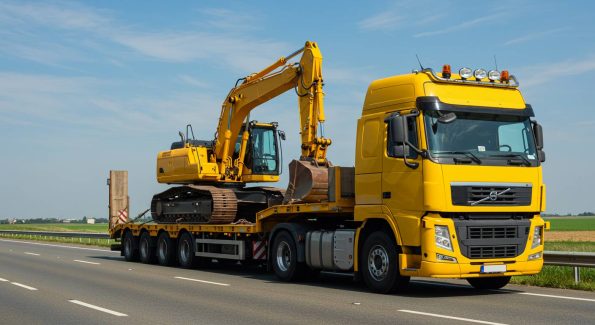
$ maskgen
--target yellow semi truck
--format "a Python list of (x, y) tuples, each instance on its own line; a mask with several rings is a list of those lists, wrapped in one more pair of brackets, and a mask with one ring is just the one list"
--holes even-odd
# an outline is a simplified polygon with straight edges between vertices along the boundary
[[(289, 56), (304, 52), (300, 65), (286, 65), (285, 58), (257, 74), (244, 78), (245, 96), (236, 85), (226, 100), (218, 128), (226, 136), (210, 143), (190, 140), (188, 134), (169, 151), (159, 153), (157, 175), (166, 181), (168, 177), (183, 185), (160, 194), (152, 203), (153, 222), (111, 223), (110, 236), (121, 241), (120, 249), (126, 260), (193, 267), (215, 260), (266, 264), (283, 281), (293, 281), (314, 276), (320, 271), (343, 272), (362, 279), (372, 291), (386, 293), (403, 288), (411, 277), (464, 278), (477, 289), (492, 289), (504, 287), (513, 275), (537, 274), (543, 266), (543, 234), (548, 225), (539, 215), (545, 208), (546, 195), (541, 166), (545, 159), (542, 127), (535, 121), (532, 107), (523, 100), (516, 78), (505, 71), (461, 68), (456, 74), (446, 64), (441, 72), (425, 69), (374, 81), (368, 88), (357, 128), (355, 143), (355, 167), (333, 166), (326, 161), (326, 151), (331, 141), (316, 134), (316, 126), (323, 122), (321, 57), (316, 43), (308, 42), (305, 47)], [(300, 99), (303, 156), (290, 164), (290, 183), (287, 191), (265, 187), (246, 187), (242, 177), (251, 177), (261, 182), (269, 178), (277, 180), (281, 159), (278, 154), (282, 136), (275, 123), (250, 122), (247, 114), (240, 116), (241, 123), (224, 127), (227, 121), (232, 121), (233, 103), (250, 97), (250, 87), (264, 81), (275, 87), (270, 78), (284, 76), (283, 88), (256, 100), (257, 105), (295, 86)], [(188, 172), (189, 168), (195, 168), (192, 182), (173, 170)], [(218, 159), (217, 150), (227, 153), (226, 159)], [(260, 159), (265, 144), (270, 149)], [(179, 157), (175, 164), (171, 157)]]

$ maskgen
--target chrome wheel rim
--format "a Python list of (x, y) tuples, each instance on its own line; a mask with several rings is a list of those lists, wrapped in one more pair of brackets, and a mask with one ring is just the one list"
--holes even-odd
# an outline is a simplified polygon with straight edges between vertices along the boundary
[(289, 245), (287, 242), (283, 241), (278, 246), (276, 254), (276, 263), (278, 267), (281, 271), (286, 272), (289, 268), (291, 264), (292, 255), (291, 254), (291, 250)]
[(380, 281), (384, 280), (387, 276), (389, 271), (389, 256), (385, 248), (379, 245), (375, 245), (370, 251), (368, 258), (368, 269), (369, 273), (375, 281)]

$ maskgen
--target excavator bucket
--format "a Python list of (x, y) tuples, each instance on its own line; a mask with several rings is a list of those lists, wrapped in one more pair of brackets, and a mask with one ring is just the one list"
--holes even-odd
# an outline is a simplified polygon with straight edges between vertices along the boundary
[(306, 203), (313, 203), (317, 202), (328, 201), (328, 167), (324, 166), (318, 166), (309, 161), (293, 160), (289, 165), (289, 181), (288, 188), (285, 194), (284, 200), (284, 204), (301, 202)]

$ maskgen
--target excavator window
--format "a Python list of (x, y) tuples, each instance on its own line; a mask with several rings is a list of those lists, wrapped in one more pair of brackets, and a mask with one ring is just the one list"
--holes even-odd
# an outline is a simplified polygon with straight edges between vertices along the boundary
[(279, 161), (277, 131), (273, 128), (253, 127), (250, 131), (250, 137), (248, 145), (248, 150), (245, 159), (245, 165), (252, 170), (253, 174), (279, 175)]

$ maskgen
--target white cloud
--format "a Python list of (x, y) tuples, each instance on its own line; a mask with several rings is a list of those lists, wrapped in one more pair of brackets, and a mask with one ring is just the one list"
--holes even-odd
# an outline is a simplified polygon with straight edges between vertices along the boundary
[(532, 33), (528, 33), (524, 35), (510, 40), (504, 43), (504, 45), (510, 45), (523, 43), (539, 39), (542, 39), (548, 36), (556, 34), (562, 31), (568, 30), (570, 28), (565, 27), (563, 28), (558, 28), (545, 31), (538, 32)]
[(521, 81), (521, 85), (524, 87), (530, 87), (546, 83), (565, 77), (584, 74), (595, 70), (595, 55), (586, 58), (577, 60), (567, 60), (560, 62), (534, 66), (528, 67), (520, 70), (525, 76)]
[(358, 22), (359, 27), (364, 30), (391, 30), (395, 28), (402, 22), (402, 18), (398, 16), (395, 12), (387, 11), (375, 15)]
[(474, 27), (481, 24), (490, 23), (496, 21), (501, 18), (505, 16), (505, 13), (502, 12), (498, 13), (476, 18), (468, 21), (448, 27), (442, 26), (443, 28), (432, 31), (428, 31), (415, 34), (414, 37), (424, 37), (440, 35), (450, 33), (467, 29)]

